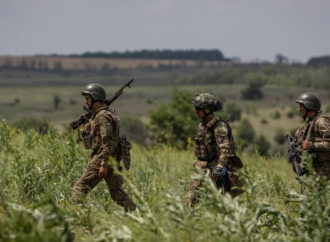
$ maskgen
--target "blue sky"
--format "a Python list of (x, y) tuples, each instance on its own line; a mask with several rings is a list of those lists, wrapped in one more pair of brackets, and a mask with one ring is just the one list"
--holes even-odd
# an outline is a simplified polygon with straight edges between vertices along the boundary
[(123, 0), (119, 1), (109, 0), (0, 0), (0, 55), (24, 55), (56, 53), (60, 54), (81, 53), (88, 51), (119, 51), (149, 49), (206, 49), (215, 48), (221, 50), (226, 57), (238, 57), (244, 61), (266, 60), (273, 61), (276, 54), (281, 52), (291, 60), (306, 62), (311, 56), (330, 55), (330, 0), (322, 0), (195, 0)]

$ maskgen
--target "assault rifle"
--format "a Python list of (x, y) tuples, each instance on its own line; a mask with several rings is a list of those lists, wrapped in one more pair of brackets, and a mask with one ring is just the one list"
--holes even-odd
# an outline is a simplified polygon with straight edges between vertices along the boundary
[(295, 139), (291, 136), (287, 134), (286, 135), (286, 139), (287, 139), (289, 144), (288, 155), (287, 159), (288, 163), (292, 164), (293, 165), (293, 169), (294, 171), (297, 175), (296, 179), (301, 183), (302, 182), (300, 176), (306, 174), (306, 170), (300, 166), (300, 159), (301, 161), (300, 155), (296, 148), (295, 143)]
[[(77, 120), (70, 123), (70, 127), (71, 126), (73, 130), (76, 130), (80, 125), (84, 123), (85, 119), (84, 120), (84, 115), (87, 119), (91, 118), (94, 112), (94, 111), (89, 109), (88, 107), (84, 106), (83, 108), (87, 113), (83, 115)], [(130, 81), (122, 87), (114, 94), (109, 98), (107, 98), (104, 102), (105, 106), (109, 106), (122, 94), (124, 89), (127, 87), (131, 88), (130, 84), (135, 80), (133, 79)]]

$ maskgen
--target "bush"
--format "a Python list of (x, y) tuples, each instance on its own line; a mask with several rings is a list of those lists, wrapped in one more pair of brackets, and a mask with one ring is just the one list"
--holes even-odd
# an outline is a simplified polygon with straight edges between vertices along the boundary
[(259, 74), (249, 73), (245, 75), (248, 85), (249, 86), (245, 89), (241, 91), (242, 97), (243, 99), (248, 100), (258, 100), (263, 99), (264, 96), (261, 90), (260, 89), (266, 82), (265, 76), (263, 74)]
[(36, 131), (40, 134), (45, 134), (49, 132), (55, 132), (54, 128), (52, 127), (50, 122), (47, 119), (41, 120), (36, 119), (32, 117), (25, 117), (27, 118), (22, 118), (22, 119), (13, 123), (13, 127), (19, 128), (20, 130), (25, 131), (32, 129)]
[(255, 141), (255, 143), (258, 147), (258, 150), (261, 156), (267, 156), (269, 152), (268, 153), (270, 146), (270, 144), (264, 135), (260, 135)]
[(70, 98), (69, 103), (70, 105), (74, 105), (78, 102), (77, 101), (71, 98)]
[(268, 124), (268, 121), (264, 118), (262, 118), (260, 122), (262, 124)]
[(241, 107), (239, 106), (234, 102), (230, 102), (226, 104), (225, 109), (224, 109), (226, 113), (227, 113), (229, 117), (229, 121), (233, 122), (235, 121), (239, 121), (241, 119), (241, 115), (242, 111)]
[(143, 145), (147, 144), (149, 136), (148, 133), (146, 126), (142, 123), (140, 119), (136, 118), (126, 117), (122, 117), (121, 120), (122, 134), (127, 137), (128, 141), (134, 141), (138, 143)]
[(247, 119), (243, 119), (240, 123), (237, 128), (236, 134), (237, 138), (241, 139), (243, 141), (242, 148), (248, 147), (247, 146), (248, 144), (253, 142), (255, 137), (255, 132), (252, 125), (250, 123)]
[(53, 98), (54, 104), (55, 109), (58, 109), (61, 102), (62, 101), (59, 95), (57, 93), (56, 96), (55, 94)]
[(162, 103), (154, 110), (150, 114), (150, 129), (152, 136), (157, 142), (161, 142), (172, 145), (179, 148), (185, 148), (188, 143), (188, 138), (192, 138), (196, 133), (198, 129), (198, 118), (191, 103), (191, 101), (196, 94), (184, 91), (178, 89), (174, 89), (174, 91), (170, 103), (166, 104)]
[(295, 114), (292, 110), (291, 110), (287, 112), (286, 116), (290, 119), (294, 118)]
[(281, 129), (277, 131), (275, 137), (274, 135), (274, 140), (280, 145), (285, 143), (286, 140), (284, 131)]
[(280, 119), (281, 117), (281, 116), (280, 112), (276, 111), (275, 112), (272, 116), (273, 119)]

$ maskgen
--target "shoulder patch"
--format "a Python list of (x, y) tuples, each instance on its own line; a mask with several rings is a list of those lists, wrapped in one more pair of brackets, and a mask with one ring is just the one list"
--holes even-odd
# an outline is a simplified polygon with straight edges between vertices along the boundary
[(227, 127), (224, 125), (220, 125), (216, 127), (214, 131), (216, 136), (226, 136), (227, 134)]
[(110, 134), (112, 131), (112, 126), (110, 122), (106, 122), (105, 127), (106, 125), (106, 134)]

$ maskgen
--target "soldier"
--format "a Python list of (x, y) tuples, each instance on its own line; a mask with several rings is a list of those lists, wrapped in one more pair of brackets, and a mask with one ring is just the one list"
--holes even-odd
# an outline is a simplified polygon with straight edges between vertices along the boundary
[[(321, 107), (321, 101), (315, 94), (311, 93), (302, 93), (296, 101), (299, 105), (298, 109), (301, 113), (301, 115), (304, 119), (309, 118), (305, 124), (302, 129), (298, 129), (295, 134), (297, 141), (297, 145), (303, 149), (313, 155), (313, 159), (314, 175), (325, 175), (329, 180), (330, 176), (330, 118), (322, 114)], [(302, 194), (307, 194), (303, 183), (302, 184)]]
[(120, 205), (127, 211), (135, 210), (136, 206), (129, 196), (125, 192), (122, 187), (123, 181), (120, 175), (114, 173), (113, 166), (120, 166), (117, 157), (120, 156), (118, 147), (119, 139), (121, 135), (120, 120), (118, 116), (106, 106), (104, 106), (104, 100), (106, 100), (106, 93), (104, 88), (100, 85), (95, 83), (91, 83), (84, 88), (81, 94), (85, 97), (85, 103), (94, 113), (90, 123), (85, 116), (85, 129), (83, 137), (86, 150), (87, 149), (92, 149), (93, 151), (88, 165), (79, 179), (74, 186), (72, 197), (74, 202), (80, 202), (78, 194), (86, 195), (104, 178), (107, 184), (112, 199)]
[[(193, 164), (194, 167), (198, 167), (205, 172), (209, 170), (213, 180), (217, 181), (222, 178), (222, 184), (216, 184), (224, 189), (224, 191), (229, 192), (233, 197), (238, 195), (243, 191), (237, 190), (232, 190), (233, 185), (238, 187), (242, 186), (242, 184), (235, 173), (243, 166), (241, 160), (235, 155), (234, 146), (234, 141), (231, 128), (228, 123), (220, 118), (215, 116), (214, 112), (218, 112), (222, 111), (222, 104), (220, 101), (216, 100), (214, 96), (208, 93), (203, 93), (194, 97), (192, 104), (194, 105), (196, 113), (201, 120), (199, 127), (199, 134), (195, 138), (195, 155), (197, 159)], [(198, 204), (198, 197), (197, 190), (201, 185), (200, 181), (193, 179), (190, 184), (189, 190), (185, 198), (185, 202), (190, 205)]]

